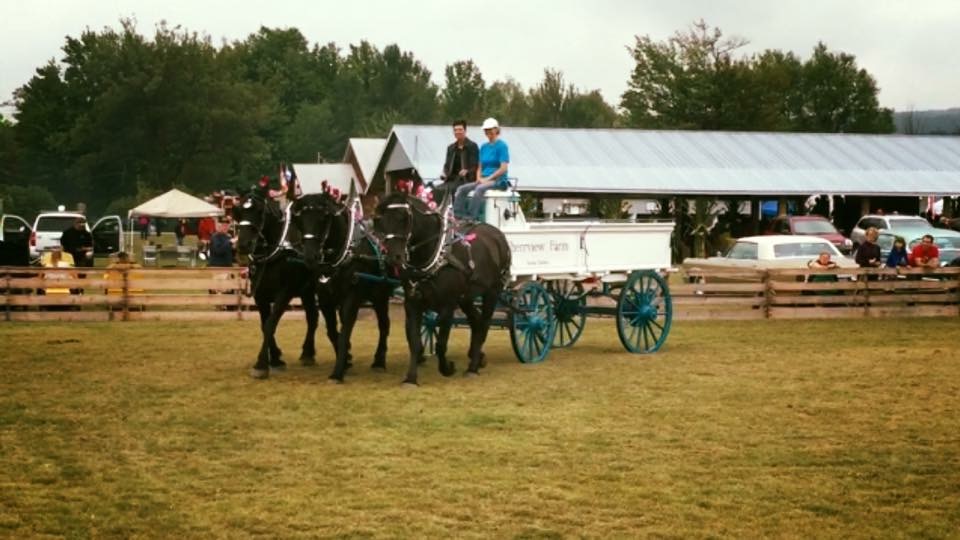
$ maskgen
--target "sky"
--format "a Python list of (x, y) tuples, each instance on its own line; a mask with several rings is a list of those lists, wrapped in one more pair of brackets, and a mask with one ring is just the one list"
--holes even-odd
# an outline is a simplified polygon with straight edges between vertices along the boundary
[(78, 36), (86, 29), (119, 28), (120, 18), (134, 18), (140, 32), (151, 37), (158, 22), (210, 35), (214, 42), (240, 40), (262, 27), (297, 27), (311, 43), (334, 42), (344, 48), (365, 39), (380, 47), (393, 43), (411, 52), (432, 72), (435, 82), (442, 84), (444, 66), (456, 60), (473, 59), (488, 83), (511, 76), (528, 89), (541, 80), (545, 67), (562, 70), (566, 80), (583, 90), (599, 89), (609, 103), (618, 104), (634, 64), (626, 49), (642, 34), (662, 41), (700, 18), (730, 35), (749, 39), (744, 54), (770, 49), (790, 50), (806, 59), (819, 40), (833, 50), (851, 53), (879, 81), (881, 105), (899, 110), (960, 107), (960, 2), (953, 0), (886, 1), (882, 0), (588, 0), (516, 0), (512, 2), (462, 2), (431, 0), (275, 0), (253, 4), (232, 0), (0, 0), (0, 103), (10, 100), (12, 92), (31, 78), (35, 69), (51, 59), (59, 60), (66, 36)]

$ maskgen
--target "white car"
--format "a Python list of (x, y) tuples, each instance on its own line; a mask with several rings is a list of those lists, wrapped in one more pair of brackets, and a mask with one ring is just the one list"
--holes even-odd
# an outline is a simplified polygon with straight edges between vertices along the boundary
[(687, 258), (683, 263), (684, 269), (742, 269), (807, 268), (810, 261), (817, 258), (822, 252), (829, 252), (833, 261), (841, 268), (857, 268), (855, 261), (841, 254), (834, 244), (824, 238), (799, 235), (764, 235), (740, 238), (736, 242), (725, 255), (706, 258)]
[(902, 236), (909, 236), (918, 231), (925, 231), (933, 229), (932, 225), (925, 219), (919, 216), (901, 215), (866, 215), (861, 218), (853, 229), (850, 234), (850, 238), (854, 245), (854, 249), (864, 242), (866, 228), (875, 227), (880, 231), (887, 231)]
[[(32, 258), (38, 257), (44, 252), (60, 246), (60, 240), (63, 232), (74, 225), (77, 218), (85, 219), (84, 215), (77, 212), (57, 211), (55, 212), (42, 212), (35, 219), (30, 240), (30, 253)], [(91, 227), (84, 225), (92, 234), (94, 243), (94, 254), (99, 255), (105, 255), (119, 251), (122, 246), (122, 221), (118, 215), (102, 217)]]

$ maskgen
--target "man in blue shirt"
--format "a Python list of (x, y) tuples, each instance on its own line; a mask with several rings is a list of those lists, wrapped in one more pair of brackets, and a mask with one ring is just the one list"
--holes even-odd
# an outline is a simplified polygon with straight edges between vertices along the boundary
[[(479, 154), (479, 164), (476, 181), (465, 184), (457, 189), (454, 202), (454, 211), (457, 216), (473, 219), (478, 219), (479, 215), (485, 204), (485, 192), (490, 189), (504, 189), (508, 186), (507, 175), (509, 160), (509, 150), (507, 144), (499, 138), (500, 130), (497, 120), (493, 118), (488, 118), (483, 123), (482, 127), (488, 141), (481, 146)], [(472, 200), (468, 195), (473, 190)]]

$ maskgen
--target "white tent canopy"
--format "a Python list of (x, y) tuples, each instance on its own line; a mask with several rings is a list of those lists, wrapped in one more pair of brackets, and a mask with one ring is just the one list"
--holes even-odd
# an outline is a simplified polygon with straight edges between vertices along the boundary
[(163, 218), (194, 218), (219, 216), (223, 214), (223, 209), (176, 189), (171, 190), (132, 209), (128, 212), (129, 217), (145, 216)]

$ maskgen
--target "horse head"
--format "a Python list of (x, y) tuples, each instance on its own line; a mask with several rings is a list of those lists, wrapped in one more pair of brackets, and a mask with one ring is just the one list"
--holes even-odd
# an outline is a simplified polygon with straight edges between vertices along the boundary
[(345, 238), (346, 232), (345, 219), (352, 219), (347, 214), (348, 206), (340, 202), (328, 192), (303, 195), (292, 204), (291, 211), (292, 225), (300, 232), (303, 242), (303, 254), (306, 264), (313, 270), (317, 270), (319, 265), (332, 263), (326, 258), (329, 253), (341, 254), (349, 239)]
[(428, 207), (426, 203), (419, 199), (402, 192), (394, 192), (385, 198), (377, 207), (374, 223), (374, 232), (380, 238), (388, 265), (398, 270), (408, 267), (418, 248), (424, 247), (432, 239), (443, 240), (439, 238), (442, 225), (439, 214)]
[(270, 198), (260, 189), (254, 188), (241, 198), (239, 204), (233, 207), (232, 212), (233, 219), (237, 224), (237, 249), (239, 254), (248, 256), (267, 249), (277, 244), (280, 240), (279, 235), (282, 228), (283, 217), (278, 203)]

